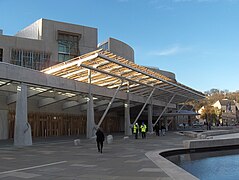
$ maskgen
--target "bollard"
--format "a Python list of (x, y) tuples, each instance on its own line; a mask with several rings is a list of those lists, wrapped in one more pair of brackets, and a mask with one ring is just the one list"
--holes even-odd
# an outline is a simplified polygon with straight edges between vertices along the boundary
[(107, 138), (107, 143), (110, 144), (113, 142), (113, 136), (112, 135), (108, 135)]
[(124, 136), (123, 140), (124, 139), (125, 140), (129, 139), (129, 136)]
[(74, 142), (75, 147), (76, 146), (80, 145), (80, 139), (75, 139)]

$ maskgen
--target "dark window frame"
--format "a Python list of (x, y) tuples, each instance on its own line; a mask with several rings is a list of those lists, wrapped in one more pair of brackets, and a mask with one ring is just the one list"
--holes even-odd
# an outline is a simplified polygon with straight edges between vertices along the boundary
[(4, 61), (3, 60), (3, 48), (0, 48), (0, 62)]

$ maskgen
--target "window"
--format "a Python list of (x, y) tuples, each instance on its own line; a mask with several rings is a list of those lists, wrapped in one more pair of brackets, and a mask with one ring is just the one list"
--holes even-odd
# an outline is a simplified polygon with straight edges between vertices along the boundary
[(50, 53), (42, 52), (30, 51), (18, 49), (12, 49), (11, 54), (11, 63), (17, 65), (33, 69), (37, 70), (41, 70), (46, 68), (49, 67), (50, 57)]
[(80, 35), (76, 34), (66, 33), (68, 32), (63, 32), (59, 31), (58, 34), (58, 60), (59, 62), (63, 62), (73, 58), (79, 56), (79, 41)]
[(0, 49), (0, 62), (4, 61), (3, 60), (3, 49)]

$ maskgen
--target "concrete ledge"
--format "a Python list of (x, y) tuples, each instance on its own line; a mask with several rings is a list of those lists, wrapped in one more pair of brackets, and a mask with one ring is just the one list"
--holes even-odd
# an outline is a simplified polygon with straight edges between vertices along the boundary
[(191, 131), (180, 131), (180, 133), (186, 136), (194, 138), (203, 139), (207, 139), (208, 136), (212, 136), (223, 135), (228, 134), (239, 133), (239, 128), (234, 128), (236, 129), (224, 130), (203, 130), (203, 132)]
[(233, 131), (229, 130), (214, 130), (216, 131), (212, 130), (208, 130), (210, 131), (205, 131), (197, 134), (197, 138), (204, 139), (205, 139), (209, 136), (213, 136), (226, 134), (235, 133)]
[(190, 131), (183, 131), (183, 135), (194, 138), (198, 138), (197, 137), (199, 133), (198, 132)]
[(184, 147), (188, 149), (201, 148), (217, 147), (224, 146), (228, 146), (239, 145), (239, 138), (226, 138), (224, 139), (211, 139), (195, 140), (187, 140), (183, 141)]
[(198, 178), (197, 178), (180, 167), (171, 162), (159, 154), (167, 151), (176, 150), (178, 149), (166, 149), (168, 150), (158, 151), (151, 151), (146, 153), (145, 155), (152, 161), (161, 169), (169, 176), (174, 180), (198, 180)]

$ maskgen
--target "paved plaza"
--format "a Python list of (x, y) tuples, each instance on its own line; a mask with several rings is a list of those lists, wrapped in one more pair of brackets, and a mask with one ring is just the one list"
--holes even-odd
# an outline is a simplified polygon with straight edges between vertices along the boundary
[(34, 145), (30, 147), (18, 148), (12, 146), (10, 141), (0, 141), (0, 179), (9, 180), (20, 180), (24, 179), (45, 180), (50, 180), (54, 179), (61, 180), (128, 180), (132, 179), (143, 180), (167, 180), (171, 179), (166, 173), (152, 162), (145, 154), (146, 152), (174, 148), (179, 148), (183, 147), (183, 140), (191, 139), (188, 137), (179, 135), (173, 132), (169, 132), (164, 136), (160, 136), (158, 137), (154, 135), (149, 136), (145, 139), (133, 139), (133, 136), (125, 140), (123, 135), (114, 135), (114, 141), (110, 144), (105, 143), (104, 149), (102, 154), (97, 152), (96, 144), (94, 140), (81, 139), (81, 145), (75, 146), (73, 142), (74, 137), (70, 137), (33, 140)]

